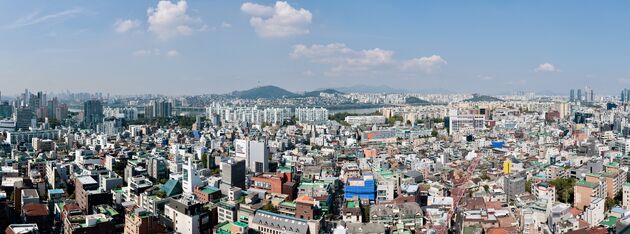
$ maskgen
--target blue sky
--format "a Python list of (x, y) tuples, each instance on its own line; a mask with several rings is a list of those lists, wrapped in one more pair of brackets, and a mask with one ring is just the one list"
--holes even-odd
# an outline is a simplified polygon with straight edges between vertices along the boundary
[(16, 93), (26, 88), (33, 90), (107, 92), (115, 94), (159, 93), (172, 95), (179, 94), (222, 93), (264, 85), (277, 85), (293, 91), (360, 85), (382, 85), (413, 90), (438, 89), (460, 92), (504, 93), (516, 90), (545, 91), (568, 93), (567, 89), (591, 86), (598, 93), (616, 94), (623, 87), (630, 86), (630, 1), (362, 1), (187, 1), (55, 1), (0, 1), (0, 92)]

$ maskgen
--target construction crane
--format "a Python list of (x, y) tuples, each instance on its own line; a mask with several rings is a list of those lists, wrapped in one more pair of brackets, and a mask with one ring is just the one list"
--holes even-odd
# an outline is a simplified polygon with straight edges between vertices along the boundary
[[(448, 227), (451, 220), (455, 212), (460, 201), (464, 196), (467, 190), (467, 188), (463, 184), (470, 180), (470, 179), (480, 162), (481, 158), (480, 154), (478, 152), (475, 157), (472, 161), (464, 175), (464, 176), (453, 180), (454, 186), (451, 190), (451, 195), (453, 198), (453, 206), (449, 210), (447, 217), (444, 224), (438, 226), (434, 225), (432, 229), (435, 230), (434, 234), (443, 234), (447, 233)], [(430, 234), (431, 229), (429, 227), (429, 223), (432, 223), (431, 217), (428, 215), (428, 221), (425, 226), (428, 234)]]

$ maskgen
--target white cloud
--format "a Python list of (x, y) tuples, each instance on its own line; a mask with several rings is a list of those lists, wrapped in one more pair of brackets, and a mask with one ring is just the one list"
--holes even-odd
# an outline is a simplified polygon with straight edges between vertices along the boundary
[(487, 81), (495, 79), (494, 78), (493, 76), (481, 75), (477, 75), (477, 79), (478, 78), (481, 80)]
[(310, 46), (299, 44), (294, 46), (290, 56), (295, 59), (306, 59), (311, 62), (315, 63), (331, 65), (330, 70), (325, 74), (332, 74), (344, 72), (369, 71), (393, 69), (408, 70), (418, 69), (428, 73), (437, 70), (442, 66), (448, 63), (438, 55), (416, 58), (408, 60), (399, 61), (394, 58), (394, 51), (377, 48), (360, 50), (354, 50), (341, 43), (331, 43), (325, 45), (315, 44)]
[(137, 56), (158, 56), (161, 54), (160, 49), (154, 48), (156, 49), (145, 49), (137, 50), (133, 52), (132, 51), (132, 55)]
[(133, 56), (144, 57), (152, 56), (155, 57), (175, 57), (180, 55), (179, 51), (172, 49), (165, 52), (167, 53), (163, 53), (161, 52), (163, 51), (158, 48), (155, 48), (151, 49), (142, 49), (131, 52)]
[(132, 19), (124, 20), (120, 19), (116, 21), (114, 25), (114, 30), (119, 33), (124, 33), (136, 28), (138, 28), (141, 24), (142, 23), (138, 20), (130, 20)]
[(221, 27), (224, 28), (230, 28), (233, 26), (231, 24), (226, 22), (222, 22)]
[(430, 73), (438, 69), (443, 65), (445, 65), (448, 63), (441, 56), (437, 55), (431, 55), (433, 56), (415, 58), (405, 61), (402, 62), (402, 68), (405, 69), (418, 69), (427, 73)]
[(265, 38), (281, 38), (307, 34), (311, 31), (307, 28), (312, 21), (312, 16), (311, 12), (305, 9), (301, 8), (299, 10), (294, 8), (284, 1), (277, 1), (273, 7), (247, 2), (241, 5), (241, 10), (242, 12), (251, 16), (250, 20), (250, 24), (259, 36)]
[(293, 58), (305, 58), (311, 61), (311, 62), (335, 65), (331, 70), (335, 72), (348, 71), (356, 71), (367, 70), (371, 67), (388, 64), (393, 62), (393, 51), (385, 50), (377, 48), (357, 51), (347, 47), (345, 44), (339, 43), (333, 43), (325, 45), (319, 45), (317, 44), (309, 46), (301, 44), (295, 45), (293, 50), (290, 56)]
[(176, 50), (170, 50), (167, 52), (167, 56), (170, 57), (174, 57), (179, 55), (179, 52)]
[(554, 65), (549, 63), (544, 63), (542, 64), (541, 64), (536, 68), (533, 70), (536, 72), (554, 72), (558, 71)]
[(173, 3), (169, 0), (158, 2), (157, 8), (149, 8), (147, 11), (148, 17), (149, 31), (154, 33), (161, 39), (165, 40), (179, 36), (184, 36), (191, 35), (196, 29), (203, 30), (205, 25), (199, 25), (202, 23), (200, 19), (191, 17), (187, 14), (188, 6), (186, 1), (182, 0), (176, 3)]
[(12, 29), (25, 27), (48, 22), (58, 22), (63, 21), (69, 18), (85, 13), (84, 9), (78, 8), (74, 8), (46, 15), (41, 15), (37, 12), (32, 13), (22, 18), (18, 19), (10, 25), (5, 26), (5, 28), (10, 28)]
[(266, 17), (270, 16), (274, 14), (274, 7), (261, 5), (259, 4), (247, 2), (241, 5), (241, 11), (249, 15), (259, 17)]

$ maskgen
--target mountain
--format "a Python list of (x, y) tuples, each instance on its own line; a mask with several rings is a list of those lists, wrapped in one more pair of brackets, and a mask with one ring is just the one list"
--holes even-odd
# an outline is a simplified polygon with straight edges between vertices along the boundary
[(257, 99), (262, 98), (267, 99), (284, 98), (288, 98), (299, 97), (299, 95), (278, 87), (276, 86), (262, 86), (247, 90), (239, 91), (235, 91), (230, 94), (234, 96), (245, 99)]
[(321, 89), (323, 90), (318, 90), (307, 92), (306, 92), (302, 95), (305, 97), (319, 97), (321, 93), (332, 94), (343, 94), (343, 92), (338, 91), (334, 89)]
[(419, 105), (430, 104), (430, 102), (413, 96), (410, 96), (405, 98), (405, 102), (406, 104), (415, 105)]
[(475, 94), (473, 94), (473, 97), (468, 99), (464, 100), (464, 102), (503, 102), (504, 100), (491, 96)]

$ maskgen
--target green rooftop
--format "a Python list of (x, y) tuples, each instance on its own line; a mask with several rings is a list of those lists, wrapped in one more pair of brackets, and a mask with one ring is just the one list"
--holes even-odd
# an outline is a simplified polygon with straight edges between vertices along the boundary
[(347, 204), (347, 208), (356, 208), (356, 201), (348, 201)]
[(583, 180), (576, 182), (576, 186), (587, 187), (592, 188), (594, 188), (598, 185), (594, 183), (593, 183)]
[(613, 216), (609, 216), (608, 218), (601, 222), (600, 221), (600, 225), (605, 226), (609, 228), (614, 228), (619, 218)]
[(201, 191), (204, 193), (209, 194), (214, 193), (218, 191), (219, 191), (219, 189), (211, 186), (208, 186), (204, 187)]
[(290, 202), (284, 201), (286, 202), (281, 202), (280, 205), (285, 206), (292, 207), (296, 207), (296, 203), (294, 202)]
[(607, 165), (607, 166), (612, 167), (619, 167), (619, 163), (617, 162), (609, 162)]

